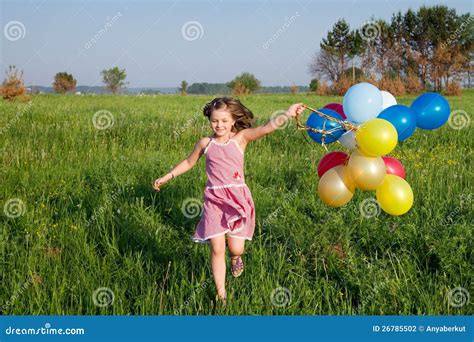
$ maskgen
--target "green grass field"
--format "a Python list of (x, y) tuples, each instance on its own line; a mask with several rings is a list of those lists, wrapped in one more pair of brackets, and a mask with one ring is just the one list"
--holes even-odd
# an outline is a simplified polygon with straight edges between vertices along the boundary
[[(328, 208), (318, 199), (316, 166), (325, 149), (307, 139), (293, 124), (249, 145), (246, 152), (246, 180), (255, 201), (257, 222), (254, 240), (246, 245), (246, 270), (240, 278), (233, 280), (228, 269), (227, 287), (229, 302), (226, 308), (216, 307), (214, 301), (215, 292), (210, 267), (208, 245), (194, 244), (190, 239), (199, 216), (187, 218), (181, 207), (191, 199), (201, 202), (205, 180), (204, 157), (192, 170), (169, 183), (157, 194), (151, 188), (152, 181), (189, 154), (198, 138), (212, 133), (200, 109), (211, 97), (166, 95), (153, 97), (37, 95), (30, 104), (0, 102), (0, 118), (2, 158), (2, 186), (0, 306), (7, 315), (115, 314), (170, 315), (216, 314), (311, 315), (400, 314), (465, 315), (474, 313), (472, 147), (474, 135), (470, 126), (457, 130), (447, 124), (435, 131), (417, 130), (411, 138), (399, 144), (393, 154), (403, 163), (415, 195), (413, 209), (399, 218), (382, 213), (370, 219), (361, 214), (360, 206), (364, 199), (375, 198), (375, 193), (358, 191), (350, 203), (341, 209)], [(341, 99), (303, 94), (291, 95), (252, 95), (241, 99), (256, 115), (258, 124), (264, 124), (274, 111), (286, 109), (294, 102), (302, 102), (316, 108)], [(453, 109), (473, 113), (474, 91), (465, 91), (462, 97), (447, 97)], [(114, 124), (103, 131), (94, 127), (93, 116), (99, 110), (110, 111)], [(404, 97), (399, 102), (408, 106), (414, 97)], [(334, 143), (329, 150), (344, 149)]]

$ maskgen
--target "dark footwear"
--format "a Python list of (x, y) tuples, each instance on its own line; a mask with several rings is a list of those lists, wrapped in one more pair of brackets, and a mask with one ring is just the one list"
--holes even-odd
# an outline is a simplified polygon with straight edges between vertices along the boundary
[(231, 266), (231, 271), (234, 278), (236, 278), (240, 276), (243, 273), (244, 269), (244, 264), (241, 257), (239, 256), (235, 258), (231, 258), (231, 259), (236, 262)]

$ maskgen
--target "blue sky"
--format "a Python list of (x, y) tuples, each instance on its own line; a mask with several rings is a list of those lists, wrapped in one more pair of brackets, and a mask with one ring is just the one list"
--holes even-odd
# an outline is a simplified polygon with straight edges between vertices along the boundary
[(354, 29), (372, 18), (389, 19), (394, 12), (400, 11), (404, 12), (409, 8), (417, 9), (422, 5), (446, 4), (461, 14), (469, 12), (473, 13), (474, 1), (470, 0), (435, 1), (401, 0), (340, 0), (328, 1), (304, 0), (254, 1), (246, 0), (230, 1), (226, 0), (192, 1), (81, 1), (77, 0), (9, 1), (0, 0), (0, 20), (2, 31), (0, 43), (0, 69), (5, 70), (9, 64), (14, 64), (24, 70), (24, 78), (27, 85), (50, 86), (56, 72), (65, 71), (73, 74), (80, 85), (102, 85), (99, 71), (116, 65), (127, 70), (128, 87), (175, 87), (183, 80), (190, 82), (227, 82), (243, 71), (254, 73), (261, 80), (263, 85), (308, 85), (311, 78), (307, 67), (318, 49), (321, 39), (339, 18), (345, 18)]

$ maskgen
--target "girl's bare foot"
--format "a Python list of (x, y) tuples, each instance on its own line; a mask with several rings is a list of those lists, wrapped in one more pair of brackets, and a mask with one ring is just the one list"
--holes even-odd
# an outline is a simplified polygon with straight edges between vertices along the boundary
[(227, 302), (227, 298), (226, 293), (222, 294), (217, 294), (216, 297), (216, 303), (222, 303), (224, 307), (225, 305), (226, 307)]

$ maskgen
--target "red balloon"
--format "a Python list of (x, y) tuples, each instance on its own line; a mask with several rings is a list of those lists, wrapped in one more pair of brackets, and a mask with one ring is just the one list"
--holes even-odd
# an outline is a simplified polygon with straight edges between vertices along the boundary
[(331, 152), (325, 155), (320, 161), (318, 165), (317, 170), (319, 177), (321, 177), (324, 173), (333, 168), (339, 165), (345, 165), (349, 159), (349, 155), (345, 152), (335, 151), (336, 152)]
[(393, 157), (387, 156), (383, 156), (382, 158), (386, 166), (386, 173), (389, 174), (396, 175), (404, 179), (405, 179), (406, 174), (403, 166), (400, 161)]
[(347, 118), (345, 114), (343, 109), (343, 105), (338, 103), (330, 103), (325, 106), (322, 108), (327, 108), (335, 111), (342, 116), (342, 117), (345, 121)]

